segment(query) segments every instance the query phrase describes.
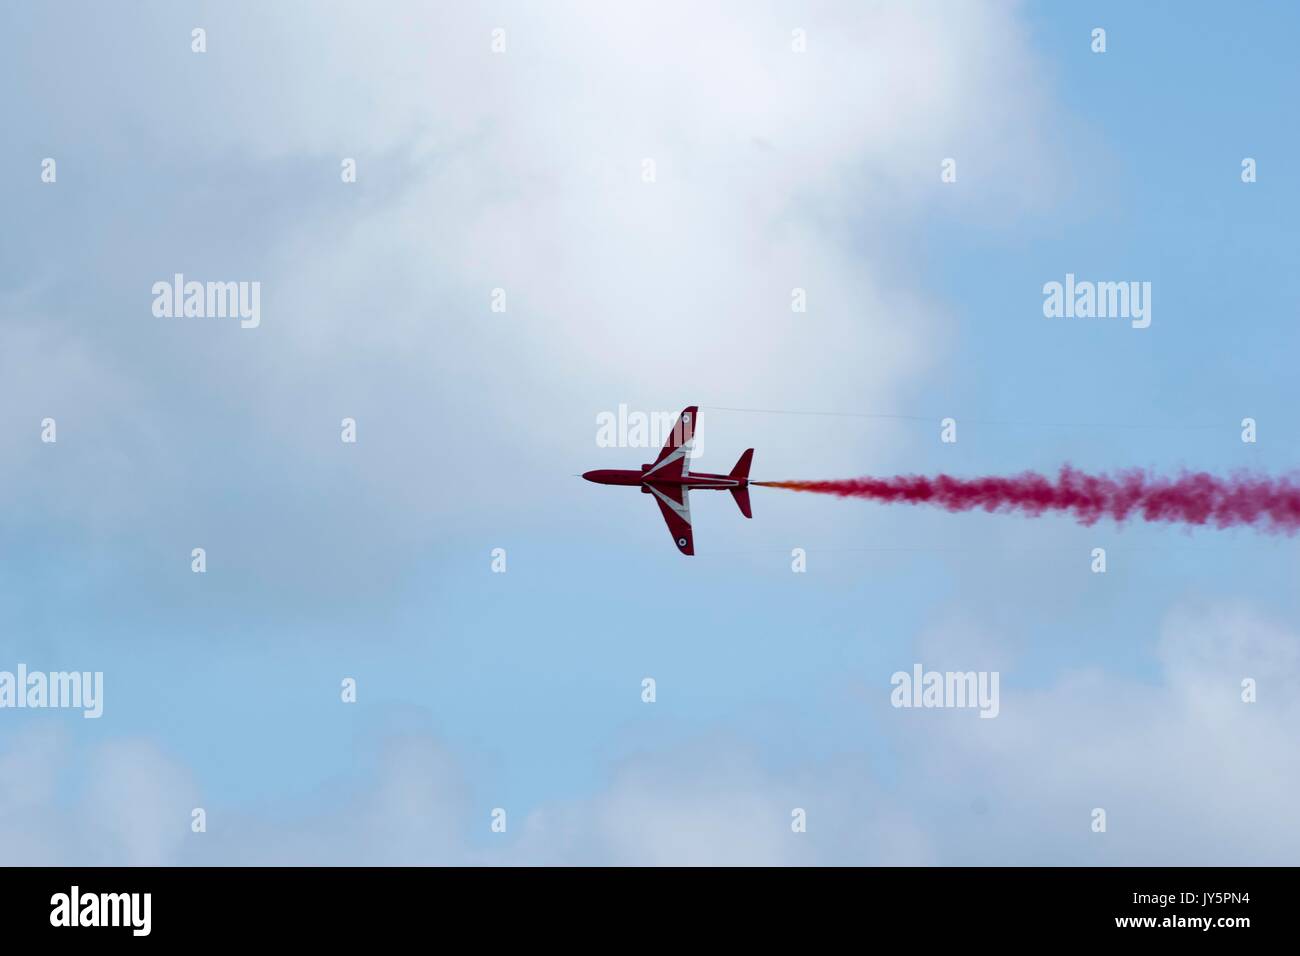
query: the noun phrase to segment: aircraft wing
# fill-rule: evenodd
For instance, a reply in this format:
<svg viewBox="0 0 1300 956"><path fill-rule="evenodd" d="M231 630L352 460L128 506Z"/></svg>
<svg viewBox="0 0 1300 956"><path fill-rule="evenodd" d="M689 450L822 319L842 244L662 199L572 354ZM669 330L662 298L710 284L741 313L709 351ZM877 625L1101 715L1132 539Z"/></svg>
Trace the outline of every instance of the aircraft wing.
<svg viewBox="0 0 1300 956"><path fill-rule="evenodd" d="M690 406L682 411L657 459L646 473L646 477L653 481L650 476L658 474L668 477L679 478L684 477L688 470L690 457L693 449L693 434L697 424L698 407Z"/></svg>
<svg viewBox="0 0 1300 956"><path fill-rule="evenodd" d="M682 554L693 555L693 537L689 504L689 491L686 486L678 484L663 484L651 482L646 484L658 504L674 542Z"/></svg>

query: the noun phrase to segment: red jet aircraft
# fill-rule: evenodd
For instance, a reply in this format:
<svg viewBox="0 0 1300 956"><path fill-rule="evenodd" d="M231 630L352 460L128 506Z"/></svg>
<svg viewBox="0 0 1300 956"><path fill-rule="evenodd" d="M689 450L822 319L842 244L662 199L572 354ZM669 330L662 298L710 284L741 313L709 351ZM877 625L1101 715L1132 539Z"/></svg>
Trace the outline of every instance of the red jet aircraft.
<svg viewBox="0 0 1300 956"><path fill-rule="evenodd" d="M689 472L689 460L693 445L693 435L697 422L697 406L692 406L683 410L664 447L654 463L641 465L640 470L595 470L582 474L583 478L596 483L612 485L639 486L642 493L653 494L678 549L687 556L694 553L691 517L689 505L689 491L693 489L729 489L743 515L752 519L748 485L753 448L746 450L728 475Z"/></svg>

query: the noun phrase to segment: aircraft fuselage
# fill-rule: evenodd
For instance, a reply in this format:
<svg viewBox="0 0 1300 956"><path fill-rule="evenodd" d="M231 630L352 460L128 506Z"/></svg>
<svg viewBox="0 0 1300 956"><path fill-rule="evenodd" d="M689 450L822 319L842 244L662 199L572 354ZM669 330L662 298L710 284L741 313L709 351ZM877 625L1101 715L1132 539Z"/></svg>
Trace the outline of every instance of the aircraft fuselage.
<svg viewBox="0 0 1300 956"><path fill-rule="evenodd" d="M689 472L680 476L672 476L657 472L652 478L645 477L652 465L645 465L639 470L595 470L584 473L583 478L594 483L623 486L643 486L643 490L648 491L644 486L645 482L652 480L655 484L668 485L682 485L692 489L706 490L710 489L723 490L748 485L748 479L737 478L725 475Z"/></svg>

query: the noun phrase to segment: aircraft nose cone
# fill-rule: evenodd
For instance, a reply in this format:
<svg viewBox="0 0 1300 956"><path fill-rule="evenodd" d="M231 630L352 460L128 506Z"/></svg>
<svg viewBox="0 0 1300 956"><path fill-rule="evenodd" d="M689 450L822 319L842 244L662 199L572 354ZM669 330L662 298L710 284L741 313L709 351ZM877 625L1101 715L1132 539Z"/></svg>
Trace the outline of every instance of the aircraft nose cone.
<svg viewBox="0 0 1300 956"><path fill-rule="evenodd" d="M589 481L594 482L598 481L595 471L587 471L589 472L583 473L581 477Z"/></svg>

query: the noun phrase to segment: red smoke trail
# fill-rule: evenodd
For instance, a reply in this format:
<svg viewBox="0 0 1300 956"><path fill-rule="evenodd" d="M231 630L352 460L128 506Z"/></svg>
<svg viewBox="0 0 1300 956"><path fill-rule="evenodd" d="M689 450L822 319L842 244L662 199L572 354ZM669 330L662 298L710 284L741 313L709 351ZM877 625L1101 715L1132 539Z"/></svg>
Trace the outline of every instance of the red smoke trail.
<svg viewBox="0 0 1300 956"><path fill-rule="evenodd" d="M1135 516L1147 521L1207 525L1223 528L1244 525L1290 534L1300 530L1300 487L1289 479L1238 474L1226 479L1203 473L1184 473L1176 478L1161 478L1138 470L1122 472L1115 476L1087 474L1065 465L1055 480L1032 471L1009 477L958 478L942 474L932 477L916 475L824 481L752 482L758 485L892 503L933 504L954 512L982 509L988 512L1018 511L1035 517L1048 512L1070 513L1086 526L1108 517L1120 522Z"/></svg>

